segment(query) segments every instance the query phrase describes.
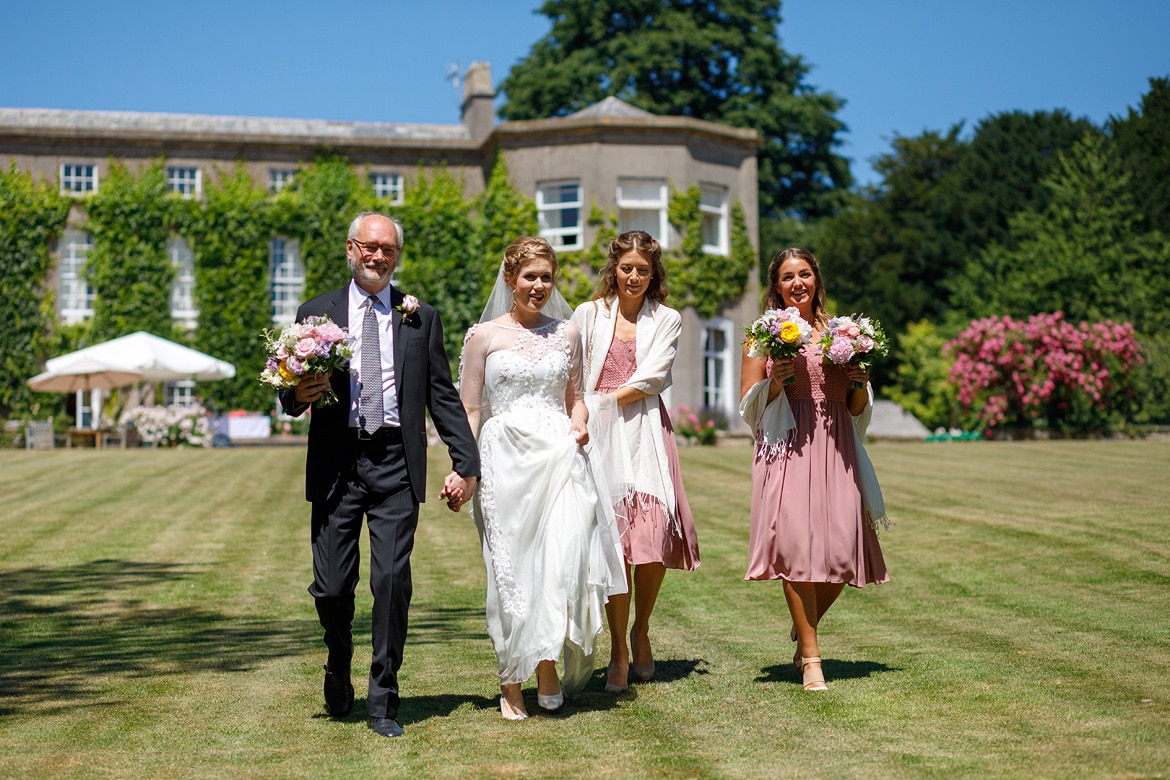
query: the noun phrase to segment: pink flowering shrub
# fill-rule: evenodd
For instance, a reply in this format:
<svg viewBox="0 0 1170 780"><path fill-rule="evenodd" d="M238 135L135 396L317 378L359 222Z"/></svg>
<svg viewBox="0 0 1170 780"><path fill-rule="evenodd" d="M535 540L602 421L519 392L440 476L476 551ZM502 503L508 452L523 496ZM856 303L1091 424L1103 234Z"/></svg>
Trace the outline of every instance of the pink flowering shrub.
<svg viewBox="0 0 1170 780"><path fill-rule="evenodd" d="M684 405L680 405L671 417L675 435L684 439L688 442L711 446L716 443L718 429L726 429L726 420L723 416L708 409L700 410L694 410Z"/></svg>
<svg viewBox="0 0 1170 780"><path fill-rule="evenodd" d="M1127 373L1144 360L1131 323L1072 323L1065 320L1062 312L1034 315L1022 322L1007 316L975 320L944 348L955 358L947 377L957 387L958 403L966 409L973 409L989 434L997 428L1034 428L1038 423L1052 432L1082 434L1106 428L1114 405L1128 395Z"/></svg>

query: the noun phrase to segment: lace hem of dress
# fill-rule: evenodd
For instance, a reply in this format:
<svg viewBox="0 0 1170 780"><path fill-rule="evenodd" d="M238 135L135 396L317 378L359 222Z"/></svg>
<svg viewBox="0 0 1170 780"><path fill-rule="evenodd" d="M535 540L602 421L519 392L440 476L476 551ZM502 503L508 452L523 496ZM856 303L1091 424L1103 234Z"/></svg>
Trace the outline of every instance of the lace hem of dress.
<svg viewBox="0 0 1170 780"><path fill-rule="evenodd" d="M494 449L491 437L481 436L481 488L477 492L477 499L480 503L479 522L489 547L492 552L491 559L501 608L513 618L522 619L528 612L528 603L517 583L506 540L501 536L501 529L490 519L498 516L494 495Z"/></svg>

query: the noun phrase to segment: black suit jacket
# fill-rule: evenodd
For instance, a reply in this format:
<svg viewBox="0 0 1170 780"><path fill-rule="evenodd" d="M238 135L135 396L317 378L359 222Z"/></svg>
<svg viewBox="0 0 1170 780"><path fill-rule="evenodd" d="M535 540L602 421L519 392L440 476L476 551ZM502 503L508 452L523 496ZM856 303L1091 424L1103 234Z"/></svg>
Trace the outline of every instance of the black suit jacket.
<svg viewBox="0 0 1170 780"><path fill-rule="evenodd" d="M429 409L437 431L449 450L454 470L464 477L479 476L478 450L459 396L453 385L447 356L444 349L441 321L435 309L423 302L416 312L404 316L397 308L405 296L393 288L391 298L395 374L398 406L411 489L417 501L425 501L426 455L425 409ZM339 370L330 375L330 383L339 400L337 404L312 410L309 434L306 473L306 500L325 501L335 487L344 464L349 462L355 436L348 429L348 412L351 401L349 373ZM339 326L348 328L348 289L347 285L304 302L297 311L297 320L301 321L310 316L326 315ZM280 402L286 413L296 417L309 407L296 404L292 389L280 392Z"/></svg>

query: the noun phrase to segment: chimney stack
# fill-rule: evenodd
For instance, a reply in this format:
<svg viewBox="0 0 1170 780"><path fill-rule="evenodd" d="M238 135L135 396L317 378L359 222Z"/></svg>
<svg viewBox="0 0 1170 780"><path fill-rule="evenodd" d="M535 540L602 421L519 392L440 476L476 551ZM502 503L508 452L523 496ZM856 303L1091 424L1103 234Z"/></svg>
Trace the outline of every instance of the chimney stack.
<svg viewBox="0 0 1170 780"><path fill-rule="evenodd" d="M462 122L469 130L473 140L482 140L490 134L494 126L494 100L496 93L492 85L490 64L486 62L472 62L464 76L464 91L461 112Z"/></svg>

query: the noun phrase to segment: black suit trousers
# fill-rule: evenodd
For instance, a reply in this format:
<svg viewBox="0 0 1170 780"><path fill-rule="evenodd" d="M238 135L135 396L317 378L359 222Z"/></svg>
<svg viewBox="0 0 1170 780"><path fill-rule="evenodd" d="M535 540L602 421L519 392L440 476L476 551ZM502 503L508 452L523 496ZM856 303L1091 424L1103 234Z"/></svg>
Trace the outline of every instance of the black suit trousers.
<svg viewBox="0 0 1170 780"><path fill-rule="evenodd" d="M312 503L312 541L314 580L308 591L314 597L331 655L344 653L351 644L350 633L355 592L359 576L359 542L362 520L366 519L370 540L370 587L373 597L372 648L367 709L369 716L396 718L400 701L397 674L402 662L412 588L410 562L420 506L412 493L401 437L358 442L352 430L349 435L355 437L348 446L340 477L327 500Z"/></svg>

